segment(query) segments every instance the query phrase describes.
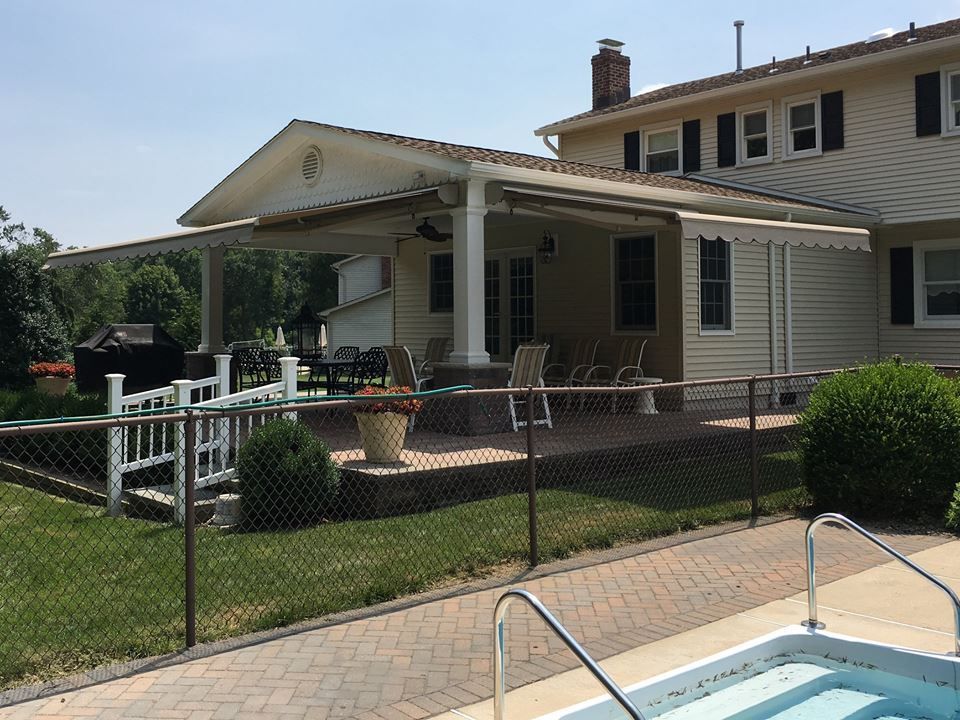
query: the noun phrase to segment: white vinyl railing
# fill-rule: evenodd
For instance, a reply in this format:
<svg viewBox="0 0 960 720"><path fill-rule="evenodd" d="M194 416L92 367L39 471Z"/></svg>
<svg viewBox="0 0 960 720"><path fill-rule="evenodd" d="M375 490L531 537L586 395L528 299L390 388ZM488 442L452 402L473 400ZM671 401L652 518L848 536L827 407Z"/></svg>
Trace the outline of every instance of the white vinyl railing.
<svg viewBox="0 0 960 720"><path fill-rule="evenodd" d="M281 380L232 394L229 392L231 354L215 355L216 375L198 380L176 380L167 386L123 396L124 374L110 374L106 376L108 387L108 413L115 414L190 406L197 409L232 409L256 403L282 399L295 399L297 392L297 367L299 357L280 357ZM122 509L123 479L125 473L168 463L173 464L173 511L176 522L182 522L184 517L186 467L184 426L183 422L170 424L124 426L108 430L107 487L107 504L110 515L119 515ZM209 413L200 417L197 428L196 461L198 489L229 480L233 477L236 452L255 427L266 421L270 416L222 417Z"/></svg>
<svg viewBox="0 0 960 720"><path fill-rule="evenodd" d="M263 415L240 417L202 415L197 426L196 460L197 474L196 488L203 488L232 479L235 473L234 463L236 452L256 427L270 419L271 415ZM213 410L221 409L230 410L253 404L285 399L291 400L297 397L297 367L299 357L281 357L279 361L281 368L281 380L235 393L214 398L194 404L195 407ZM177 469L178 485L182 487L185 476L185 468L181 464Z"/></svg>
<svg viewBox="0 0 960 720"><path fill-rule="evenodd" d="M184 446L182 426L154 425L119 427L108 430L107 485L107 504L110 515L118 515L121 511L124 474L150 467L173 462L175 466L182 465L178 449ZM229 393L231 355L215 355L216 375L196 380L177 380L166 386L127 395L123 394L124 374L107 374L107 409L109 414L154 411L211 400ZM175 513L179 520L181 516L182 486L175 496Z"/></svg>

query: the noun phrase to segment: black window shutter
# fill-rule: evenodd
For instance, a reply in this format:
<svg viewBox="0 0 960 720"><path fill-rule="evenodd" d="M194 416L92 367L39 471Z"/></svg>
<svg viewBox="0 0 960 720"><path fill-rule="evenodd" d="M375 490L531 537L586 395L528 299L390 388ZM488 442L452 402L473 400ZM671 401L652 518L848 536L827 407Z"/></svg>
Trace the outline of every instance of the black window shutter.
<svg viewBox="0 0 960 720"><path fill-rule="evenodd" d="M914 324L913 255L913 247L896 247L890 249L890 290L891 324Z"/></svg>
<svg viewBox="0 0 960 720"><path fill-rule="evenodd" d="M640 131L632 131L624 134L624 169L639 171L641 167L640 148Z"/></svg>
<svg viewBox="0 0 960 720"><path fill-rule="evenodd" d="M844 148L844 124L843 91L836 91L829 93L822 94L820 103L823 150L828 151Z"/></svg>
<svg viewBox="0 0 960 720"><path fill-rule="evenodd" d="M915 91L916 137L940 134L941 128L940 72L937 71L915 76Z"/></svg>
<svg viewBox="0 0 960 720"><path fill-rule="evenodd" d="M736 165L736 114L732 112L717 116L717 167L727 167Z"/></svg>
<svg viewBox="0 0 960 720"><path fill-rule="evenodd" d="M684 121L682 127L683 167L683 173L698 172L701 168L700 121L699 119Z"/></svg>

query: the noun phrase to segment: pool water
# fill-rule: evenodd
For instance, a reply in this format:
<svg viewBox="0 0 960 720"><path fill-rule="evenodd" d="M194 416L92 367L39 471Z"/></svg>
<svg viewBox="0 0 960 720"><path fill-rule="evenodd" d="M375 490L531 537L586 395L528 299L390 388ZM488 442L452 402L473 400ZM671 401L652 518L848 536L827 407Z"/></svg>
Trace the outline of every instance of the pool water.
<svg viewBox="0 0 960 720"><path fill-rule="evenodd" d="M852 720L886 720L894 718L916 720L952 720L957 717L958 695L954 688L891 674L866 666L857 666L821 658L798 655L775 658L762 664L745 667L727 677L709 681L686 692L672 695L643 709L646 719L687 720L710 718L733 720L830 720L842 718Z"/></svg>
<svg viewBox="0 0 960 720"><path fill-rule="evenodd" d="M648 720L960 720L960 660L955 657L915 651L825 632L796 628L784 628L747 643L627 688L626 692ZM618 720L625 715L608 695L545 716L540 720Z"/></svg>

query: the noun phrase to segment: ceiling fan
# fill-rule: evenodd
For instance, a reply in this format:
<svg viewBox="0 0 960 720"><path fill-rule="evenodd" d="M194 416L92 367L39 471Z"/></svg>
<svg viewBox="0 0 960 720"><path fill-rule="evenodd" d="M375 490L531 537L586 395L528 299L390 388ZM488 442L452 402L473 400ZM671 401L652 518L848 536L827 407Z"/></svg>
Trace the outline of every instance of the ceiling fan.
<svg viewBox="0 0 960 720"><path fill-rule="evenodd" d="M429 223L429 218L424 218L424 222L416 227L415 234L390 233L394 235L403 235L398 239L403 240L419 237L432 242L445 242L453 237L453 233L442 232Z"/></svg>

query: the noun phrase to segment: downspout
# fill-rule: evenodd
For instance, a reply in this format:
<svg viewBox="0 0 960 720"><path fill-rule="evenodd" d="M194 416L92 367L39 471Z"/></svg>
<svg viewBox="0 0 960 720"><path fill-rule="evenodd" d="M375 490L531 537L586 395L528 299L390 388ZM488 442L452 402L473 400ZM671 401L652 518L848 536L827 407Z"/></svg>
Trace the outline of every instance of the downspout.
<svg viewBox="0 0 960 720"><path fill-rule="evenodd" d="M769 316L770 320L769 324L770 336L770 371L773 375L779 372L777 321L777 305L776 298L777 294L776 271L776 249L774 243L768 243L768 250L769 299Z"/></svg>
<svg viewBox="0 0 960 720"><path fill-rule="evenodd" d="M547 135L542 136L542 140L546 147L560 160L560 152L559 148L552 143Z"/></svg>
<svg viewBox="0 0 960 720"><path fill-rule="evenodd" d="M770 372L776 375L779 371L777 324L777 295L776 272L776 249L774 243L768 243L768 267L769 291ZM770 392L769 407L779 407L779 391L775 380L771 385Z"/></svg>
<svg viewBox="0 0 960 720"><path fill-rule="evenodd" d="M785 373L792 373L794 369L792 319L792 285L791 262L791 246L785 243L784 248L783 270L784 276L784 325L785 347Z"/></svg>

